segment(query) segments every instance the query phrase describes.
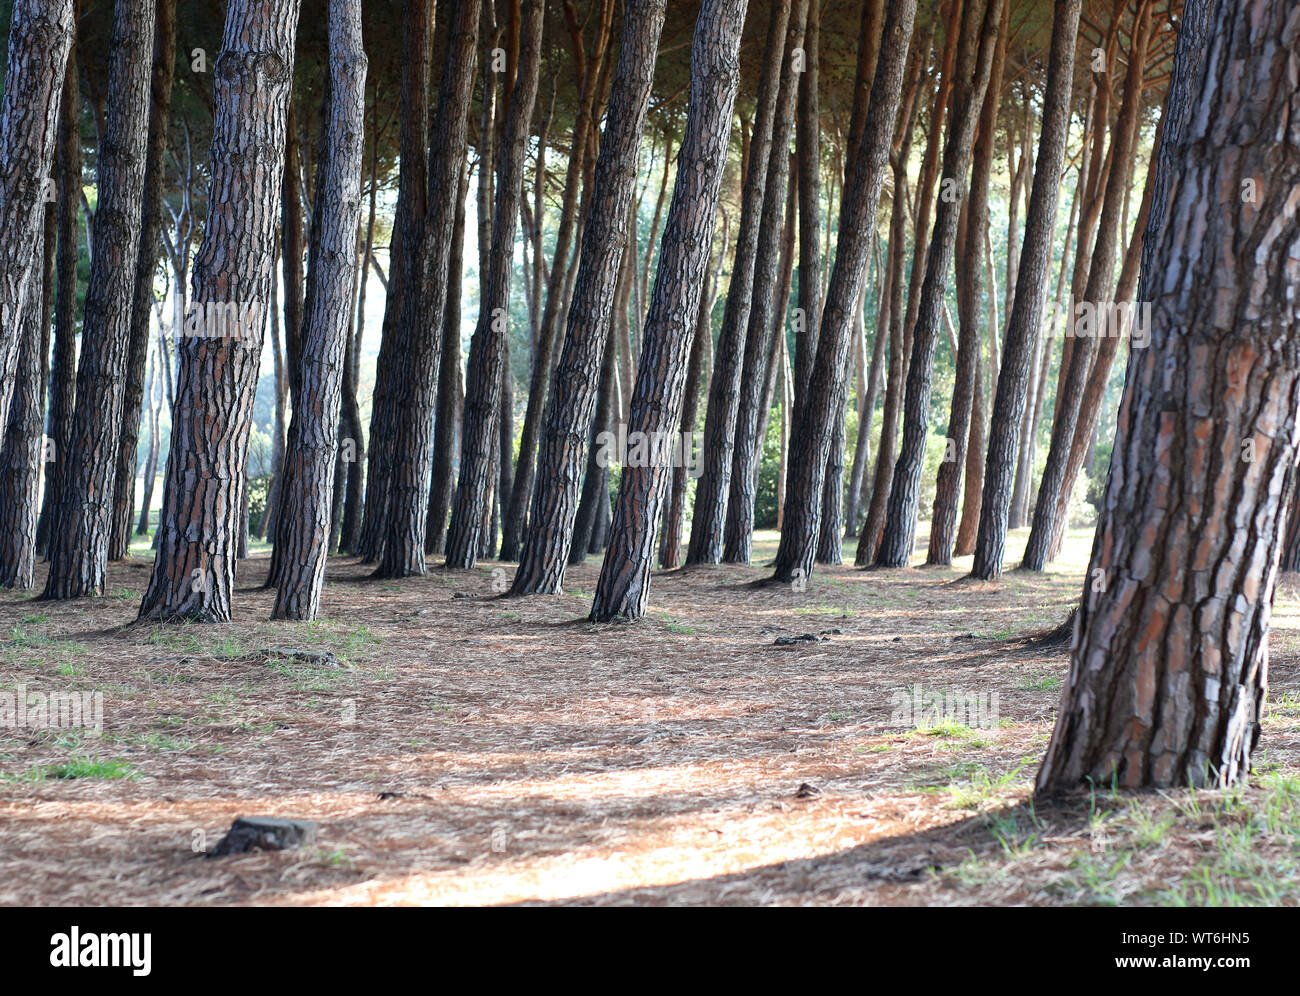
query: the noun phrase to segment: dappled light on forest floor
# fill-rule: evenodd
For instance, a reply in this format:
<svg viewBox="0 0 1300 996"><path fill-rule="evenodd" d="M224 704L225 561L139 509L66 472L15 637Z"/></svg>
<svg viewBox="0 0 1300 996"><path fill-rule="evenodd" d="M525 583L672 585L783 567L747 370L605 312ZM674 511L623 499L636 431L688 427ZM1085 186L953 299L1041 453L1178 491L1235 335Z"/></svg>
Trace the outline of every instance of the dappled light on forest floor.
<svg viewBox="0 0 1300 996"><path fill-rule="evenodd" d="M1283 578L1274 615L1272 696L1252 787L1232 792L1127 796L1102 791L1067 805L1034 807L1029 789L1047 740L1066 665L1066 651L1025 639L1064 618L1081 590L1090 536L1072 532L1060 567L1040 575L1011 572L996 584L954 585L963 568L877 571L819 567L806 591L746 584L765 575L762 566L701 568L655 575L648 618L636 624L597 626L584 621L599 563L571 570L564 596L498 598L502 566L377 582L354 559L333 560L318 623L270 623L264 557L244 562L229 626L131 626L147 572L141 561L111 567L107 597L58 604L0 593L0 690L103 692L102 735L86 729L0 729L0 902L93 904L910 903L1136 903L1297 901L1300 885L1294 854L1300 742L1300 580ZM317 842L297 850L203 859L236 816L277 815L318 821ZM770 555L774 534L760 534L755 563ZM294 650L320 654L323 664L290 656Z"/></svg>

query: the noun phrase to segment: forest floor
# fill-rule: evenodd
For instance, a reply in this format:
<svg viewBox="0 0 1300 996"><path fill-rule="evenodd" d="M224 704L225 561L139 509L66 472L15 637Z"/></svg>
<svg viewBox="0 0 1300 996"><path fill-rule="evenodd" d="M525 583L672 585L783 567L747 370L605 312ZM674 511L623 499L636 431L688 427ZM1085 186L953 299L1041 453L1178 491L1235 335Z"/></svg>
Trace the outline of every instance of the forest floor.
<svg viewBox="0 0 1300 996"><path fill-rule="evenodd" d="M111 567L106 597L69 603L39 603L28 593L0 592L0 692L102 691L102 730L0 728L0 904L1207 904L1300 903L1300 576L1284 577L1273 616L1270 705L1250 788L1137 795L1101 790L1067 804L1035 805L1030 792L1067 667L1067 649L1027 639L1063 619L1081 592L1090 536L1079 530L1052 571L982 584L961 581L968 557L951 569L859 570L819 567L806 591L751 587L764 567L724 567L655 574L648 617L636 625L593 626L585 621L600 560L572 570L562 597L495 598L512 567L495 563L398 582L372 581L354 559L332 560L318 623L270 623L264 557L243 564L233 623L223 626L132 625L151 562L145 557ZM319 822L318 841L298 850L203 858L237 816L292 816ZM973 694L980 710L938 717L933 694ZM301 650L335 655L336 667L297 659ZM774 553L775 533L756 544L756 565Z"/></svg>

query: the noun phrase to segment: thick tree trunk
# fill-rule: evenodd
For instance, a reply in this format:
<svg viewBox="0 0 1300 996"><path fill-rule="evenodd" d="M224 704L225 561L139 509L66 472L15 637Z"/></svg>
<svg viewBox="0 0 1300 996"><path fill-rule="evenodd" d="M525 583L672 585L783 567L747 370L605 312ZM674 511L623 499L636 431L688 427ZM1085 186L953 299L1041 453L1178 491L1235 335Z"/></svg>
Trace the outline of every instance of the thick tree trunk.
<svg viewBox="0 0 1300 996"><path fill-rule="evenodd" d="M759 435L760 423L767 423L762 412L777 293L790 175L789 147L799 83L794 50L802 48L808 0L797 0L787 29L780 88L774 116L764 196L756 246L757 256L753 273L734 426L728 496L725 505L723 562L748 564L752 549L756 477L762 456L763 440ZM784 316L778 316L780 336L785 334Z"/></svg>
<svg viewBox="0 0 1300 996"><path fill-rule="evenodd" d="M628 244L637 161L666 7L664 0L626 0L622 41L580 246L580 260L568 313L565 339L556 370L537 462L537 478L528 531L512 587L513 594L558 594L571 553L585 555L590 542L591 526L576 530L584 446L588 441L598 394L603 399L596 432L606 431L612 406L609 402L617 353L615 312L626 314L627 289L632 278L635 247ZM582 502L594 513L604 468L597 466L594 447L588 458Z"/></svg>
<svg viewBox="0 0 1300 996"><path fill-rule="evenodd" d="M476 60L480 0L457 0L444 66L438 109L434 122L430 155L427 215L412 250L418 254L417 268L410 275L425 288L420 295L407 295L396 331L396 350L405 369L391 395L395 407L392 469L388 492L387 535L376 577L399 577L425 574L425 536L433 452L433 433L451 257Z"/></svg>
<svg viewBox="0 0 1300 996"><path fill-rule="evenodd" d="M178 344L180 364L156 560L139 614L143 620L229 621L253 401L259 368L262 327L259 322L209 330L239 333L220 336L188 336ZM263 209L276 201L284 175L283 149L299 9L299 0L229 0L221 54L214 71L215 98L207 225L194 270L193 314L215 302L230 302L256 316L264 315L274 262L276 215Z"/></svg>
<svg viewBox="0 0 1300 996"><path fill-rule="evenodd" d="M149 119L139 245L132 296L121 427L116 457L114 498L108 555L110 561L122 560L129 556L139 437L144 391L145 370L151 337L151 320L154 310L153 286L158 264L162 226L164 157L167 144L176 50L176 0L157 0Z"/></svg>
<svg viewBox="0 0 1300 996"><path fill-rule="evenodd" d="M14 0L12 5L3 96L0 100L0 381L0 426L7 426L22 333L21 316L27 297L27 283L36 276L34 251L43 222L48 180L54 159L65 68L75 29L74 0Z"/></svg>
<svg viewBox="0 0 1300 996"><path fill-rule="evenodd" d="M796 419L781 538L776 560L774 579L786 583L803 583L811 576L822 512L825 474L833 439L834 427L853 325L853 311L858 305L875 234L875 219L897 117L916 8L916 0L899 0L887 12L867 115L841 212L838 248L824 304L820 331L806 399Z"/></svg>
<svg viewBox="0 0 1300 996"><path fill-rule="evenodd" d="M488 480L493 464L491 449L498 444L504 376L508 376L507 328L510 273L513 266L513 247L522 189L524 157L538 82L544 4L539 0L526 0L524 13L518 75L510 101L502 144L496 152L497 187L490 256L478 323L471 344L459 479L447 544L447 567L471 568L477 560L484 511L488 498Z"/></svg>
<svg viewBox="0 0 1300 996"><path fill-rule="evenodd" d="M1022 566L1040 572L1057 549L1066 524L1064 512L1074 483L1069 462L1070 448L1081 410L1090 366L1100 347L1100 334L1115 335L1117 330L1094 330L1092 338L1067 338L1069 360L1058 387L1057 410L1047 462L1040 485L1032 526ZM1093 307L1097 315L1104 315L1113 299L1114 262L1120 236L1120 215L1134 155L1143 78L1143 68L1151 24L1151 3L1143 0L1134 30L1121 107L1115 126L1111 162L1097 228L1097 239L1083 295L1074 295L1074 301Z"/></svg>
<svg viewBox="0 0 1300 996"><path fill-rule="evenodd" d="M769 5L769 19L741 201L741 212L729 286L716 351L704 427L703 473L697 484L687 564L717 564L722 556L727 501L729 495L745 345L755 284L755 273L777 103L781 86L786 34L792 6L791 0L775 0Z"/></svg>
<svg viewBox="0 0 1300 996"><path fill-rule="evenodd" d="M934 230L927 251L924 283L921 288L906 383L902 443L891 486L885 525L876 562L884 567L902 567L908 565L914 542L925 447L927 440L933 365L946 283L954 252L956 230L961 208L957 200L941 198L936 212ZM966 0L956 62L957 87L944 148L943 175L954 179L966 176L977 117L987 88L1004 5L1003 0L989 0L988 4Z"/></svg>
<svg viewBox="0 0 1300 996"><path fill-rule="evenodd" d="M1110 783L1125 788L1231 785L1248 775L1267 688L1269 619L1286 511L1283 500L1300 441L1300 334L1292 297L1300 235L1300 219L1290 207L1300 175L1296 128L1300 107L1293 74L1298 58L1294 5L1276 0L1218 3L1201 70L1189 92L1193 108L1170 162L1177 164L1165 186L1168 220L1153 233L1157 246L1140 299L1153 301L1150 344L1132 352L1112 464L1057 724L1036 784L1043 796Z"/></svg>
<svg viewBox="0 0 1300 996"><path fill-rule="evenodd" d="M27 284L27 298L21 314L20 340L9 418L0 442L0 587L30 589L34 583L36 525L40 476L44 387L42 372L42 347L44 340L43 281L39 267ZM37 243L37 260L44 256L43 248Z"/></svg>
<svg viewBox="0 0 1300 996"><path fill-rule="evenodd" d="M339 415L352 312L350 307L356 264L360 209L367 61L362 46L360 0L328 0L328 73L323 147L318 167L312 223L313 259L312 289L301 340L298 380L300 391L290 426L285 463L284 506L277 525L276 549L282 565L272 612L272 618L307 620L316 618L325 573L338 444ZM476 8L474 0L461 1Z"/></svg>
<svg viewBox="0 0 1300 996"><path fill-rule="evenodd" d="M141 237L141 205L144 192L148 115L156 8L152 0L119 0L114 10L105 137L99 161L94 253L85 304L72 444L65 467L59 509L50 544L50 567L43 598L60 599L99 594L103 588L112 526L117 449L124 402L124 382L131 335L133 294Z"/></svg>
<svg viewBox="0 0 1300 996"><path fill-rule="evenodd" d="M59 500L64 456L71 445L75 398L77 353L76 326L79 230L78 222L82 175L76 48L75 44L69 49L59 111L56 179L57 207L57 283L54 314L54 340L52 371L49 387L49 406L47 433L52 443L52 451L46 455L46 479L41 513L37 529L37 552L45 552Z"/></svg>
<svg viewBox="0 0 1300 996"><path fill-rule="evenodd" d="M679 157L677 175L663 237L653 291L645 323L640 367L632 399L629 433L642 433L647 440L662 438L679 426L691 340L708 262L739 77L738 53L747 0L703 0L696 24L691 57L690 103ZM589 618L595 622L641 617L647 608L656 529L671 469L665 453L651 453L642 461L629 460L622 472L619 494L610 527L610 539Z"/></svg>
<svg viewBox="0 0 1300 996"><path fill-rule="evenodd" d="M409 278L417 263L420 226L425 217L428 182L429 100L433 14L432 0L402 0L403 37L399 110L399 184L390 249L390 272L372 402L372 412L367 460L365 515L357 552L367 562L380 558L386 533L391 469L394 459L395 408L392 392L401 379L406 361L397 350L396 341L407 294L419 296L426 289Z"/></svg>

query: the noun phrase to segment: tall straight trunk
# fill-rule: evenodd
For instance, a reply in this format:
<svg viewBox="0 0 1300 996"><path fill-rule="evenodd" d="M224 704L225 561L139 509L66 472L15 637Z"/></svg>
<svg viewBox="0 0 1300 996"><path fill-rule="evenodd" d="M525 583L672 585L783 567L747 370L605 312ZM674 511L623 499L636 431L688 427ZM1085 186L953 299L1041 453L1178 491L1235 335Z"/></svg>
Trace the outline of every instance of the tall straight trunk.
<svg viewBox="0 0 1300 996"><path fill-rule="evenodd" d="M276 549L282 565L271 617L309 621L317 616L326 567L337 455L343 372L348 348L359 229L367 62L362 45L360 0L328 0L328 60L322 153L318 161L312 227L314 273L309 276L312 289L301 340L298 380L300 392L290 425L285 464L284 508L277 525Z"/></svg>
<svg viewBox="0 0 1300 996"><path fill-rule="evenodd" d="M1150 33L1152 11L1150 0L1143 0L1136 21L1121 107L1115 126L1112 163L1109 171L1085 291L1074 300L1102 310L1113 300L1114 261L1120 236L1119 221L1135 148L1143 78L1143 65ZM1074 432L1081 411L1088 373L1100 339L1067 338L1073 345L1060 387L1050 446L1022 566L1040 572L1058 548L1066 524L1064 512L1074 481L1070 473L1069 455Z"/></svg>
<svg viewBox="0 0 1300 996"><path fill-rule="evenodd" d="M399 577L425 574L425 536L433 455L433 435L451 254L467 137L469 107L476 60L480 0L457 0L445 59L439 102L432 133L426 219L413 247L419 258L411 277L422 284L424 293L407 295L396 331L395 345L405 370L392 392L395 414L387 532L377 577ZM507 242L494 244L494 250L509 254L514 230L512 221ZM508 454L502 453L503 465L508 463Z"/></svg>
<svg viewBox="0 0 1300 996"><path fill-rule="evenodd" d="M666 7L664 0L625 0L622 40L580 245L580 260L567 317L566 332L545 416L530 521L512 588L514 594L558 594L571 553L586 555L590 541L590 523L606 468L598 466L596 447L591 447L585 477L580 474L599 394L602 412L595 432L608 431L619 322L611 319L617 312L625 322L628 289L634 276L635 245L628 245L638 157ZM581 503L589 509L583 529L575 528Z"/></svg>
<svg viewBox="0 0 1300 996"><path fill-rule="evenodd" d="M924 455L928 432L929 410L934 359L946 283L954 252L956 230L961 208L957 200L941 199L935 215L934 231L927 250L925 271L907 372L902 441L895 469L877 561L880 566L903 567L908 563L914 542ZM954 91L952 113L944 146L943 175L961 181L968 169L975 126L989 80L1004 5L1003 0L990 0L987 4L966 0L956 65L958 88Z"/></svg>
<svg viewBox="0 0 1300 996"><path fill-rule="evenodd" d="M844 197L836 256L824 304L820 331L805 403L799 409L791 445L793 457L788 477L783 526L773 577L778 581L804 583L811 575L819 533L826 466L830 455L853 324L853 313L859 302L875 235L875 219L902 92L904 74L916 11L916 0L901 0L890 7L885 22L866 120Z"/></svg>
<svg viewBox="0 0 1300 996"><path fill-rule="evenodd" d="M160 357L156 348L150 355L146 392L149 404L148 416L149 424L149 442L144 466L141 508L138 523L135 531L138 536L148 535L152 506L153 493L157 474L160 445L159 435L161 404L161 383Z"/></svg>
<svg viewBox="0 0 1300 996"><path fill-rule="evenodd" d="M797 175L791 171L787 194L784 229L781 238L779 273L772 311L765 370L756 436L757 446L751 471L756 483L761 465L761 460L781 368L782 344L785 340L793 281L797 210Z"/></svg>
<svg viewBox="0 0 1300 996"><path fill-rule="evenodd" d="M983 439L972 439L976 422L982 425L983 399L980 382L983 348L980 332L980 304L983 293L978 262L983 255L989 222L989 187L995 149L995 137L1010 19L1003 18L980 114L978 136L973 154L969 199L966 204L965 239L962 247L963 265L958 277L959 344L947 432L948 445L938 471L926 564L947 566L952 562L958 515L958 499L970 441L982 446Z"/></svg>
<svg viewBox="0 0 1300 996"><path fill-rule="evenodd" d="M716 564L722 558L726 510L733 467L733 457L745 345L753 296L761 225L777 104L781 87L786 34L792 6L791 0L777 0L769 5L769 22L757 93L754 122L742 192L739 227L725 307L715 355L704 428L703 473L697 484L691 534L686 560L688 564Z"/></svg>
<svg viewBox="0 0 1300 996"><path fill-rule="evenodd" d="M735 417L729 490L725 507L723 561L729 563L748 563L751 556L757 469L762 459L763 440L759 435L760 423L766 424L762 411L779 273L790 172L789 146L799 82L793 50L802 48L808 0L797 0L787 31L781 83L775 111L763 203L756 246L757 258L754 268ZM778 333L784 335L784 321Z"/></svg>
<svg viewBox="0 0 1300 996"><path fill-rule="evenodd" d="M176 52L176 0L157 0L150 105L138 257L134 277L120 435L116 458L114 498L108 555L108 560L121 560L129 556L139 437L144 393L145 368L149 351L154 304L153 285L159 258L163 209L164 156L166 152Z"/></svg>
<svg viewBox="0 0 1300 996"><path fill-rule="evenodd" d="M533 359L533 369L521 436L519 456L508 504L504 511L501 558L515 561L520 555L528 503L532 496L536 467L535 459L561 313L564 303L564 289L574 233L578 220L578 200L583 172L579 167L580 153L587 145L596 115L597 80L606 57L614 6L611 0L604 0L595 50L583 76L578 99L578 112L573 131L572 155L565 183L551 269L546 290L546 304L538 335L538 347ZM669 165L666 160L664 168L666 178Z"/></svg>
<svg viewBox="0 0 1300 996"><path fill-rule="evenodd" d="M12 5L3 96L0 100L0 377L0 426L7 426L22 336L21 317L27 298L27 285L35 276L35 247L44 219L47 182L54 159L66 65L75 30L74 0L14 0Z"/></svg>
<svg viewBox="0 0 1300 996"><path fill-rule="evenodd" d="M815 559L819 564L834 565L842 564L842 551L841 534L843 526L842 506L846 431L845 423L849 386L854 364L854 358L851 352L844 357L845 369L840 381L832 425L833 431L823 483L822 506ZM855 316L856 333L861 331L861 318ZM860 298L857 310L860 314L864 302Z"/></svg>
<svg viewBox="0 0 1300 996"><path fill-rule="evenodd" d="M632 397L629 433L643 433L645 439L663 438L679 425L695 319L706 273L739 76L738 53L747 0L703 0L696 24L691 57L690 103L678 160L677 176L665 226L651 300L645 323L640 366ZM610 539L589 618L596 622L643 616L647 606L656 532L671 467L664 453L653 453L645 460L623 468L619 492L610 527Z"/></svg>
<svg viewBox="0 0 1300 996"><path fill-rule="evenodd" d="M247 330L254 334L217 337L190 336L177 343L180 363L156 559L139 615L144 620L229 621L252 410L260 362L261 326ZM195 267L193 294L196 309L218 300L241 302L255 312L264 312L274 263L275 215L261 208L275 203L283 181L285 138L299 0L230 0L214 85L215 95L207 222Z"/></svg>
<svg viewBox="0 0 1300 996"><path fill-rule="evenodd" d="M711 317L718 293L725 248L729 240L729 218L724 211L721 243L716 253L712 275L701 297L687 369L686 391L683 403L679 438L683 447L693 446L701 390L700 377L712 338ZM659 555L661 567L668 569L680 567L686 493L690 471L686 459L674 466L668 504L666 508Z"/></svg>
<svg viewBox="0 0 1300 996"><path fill-rule="evenodd" d="M616 321L611 325L601 364L596 407L587 448L587 453L566 566L584 563L587 554L603 551L609 511L608 484L608 461L601 456L600 434L613 431L617 408L616 384L618 357L617 343L618 325ZM631 252L625 254L626 280L620 279L630 297L633 268L628 261L633 257Z"/></svg>
<svg viewBox="0 0 1300 996"><path fill-rule="evenodd" d="M152 0L117 0L114 10L105 137L99 161L94 253L86 296L77 384L72 446L66 462L58 512L50 543L50 567L43 598L64 599L101 593L104 583L112 524L117 447L124 402L124 382L131 335L133 291L141 236L141 204L144 193L148 113L156 8Z"/></svg>
<svg viewBox="0 0 1300 996"><path fill-rule="evenodd" d="M806 395L808 379L820 324L822 259L820 249L821 227L821 140L819 90L820 31L820 2L808 4L804 42L806 68L800 79L796 123L796 182L798 197L798 308L802 309L802 327L795 341L794 372L795 388L800 400ZM859 57L867 59L874 44L877 51L884 0L870 0L863 4ZM855 116L860 106L865 117L866 94L857 88L853 105ZM859 72L859 80L870 78L865 66Z"/></svg>
<svg viewBox="0 0 1300 996"><path fill-rule="evenodd" d="M1139 299L1154 302L1149 345L1132 351L1112 463L1085 591L1075 624L1075 646L1053 736L1036 783L1042 796L1113 783L1121 788L1228 787L1247 776L1259 732L1267 685L1269 621L1286 510L1284 499L1300 441L1300 331L1290 289L1300 237L1300 218L1289 207L1300 176L1293 124L1300 112L1293 72L1298 57L1294 5L1271 0L1217 4L1202 57L1176 61L1175 77L1195 71L1193 86L1175 89L1192 104L1183 130L1167 127L1165 140L1176 143L1166 189L1167 219L1150 218L1146 235L1157 244ZM1240 195L1255 180L1254 198Z"/></svg>
<svg viewBox="0 0 1300 996"><path fill-rule="evenodd" d="M283 466L287 428L288 394L288 376L281 341L280 307L278 291L278 282L273 271L271 282L269 309L269 336L273 357L274 408L272 429L271 474L264 509L255 528L255 535L260 539L269 535L274 538L276 531L275 523L279 506L279 496L284 477Z"/></svg>
<svg viewBox="0 0 1300 996"><path fill-rule="evenodd" d="M406 360L397 350L398 327L408 294L419 296L426 289L409 279L417 264L420 227L425 217L428 182L429 103L432 54L433 0L402 0L403 33L399 106L399 184L390 249L390 272L372 402L369 445L367 456L365 513L357 553L367 562L380 558L386 533L391 468L396 455L393 449L396 411L392 388L401 381Z"/></svg>
<svg viewBox="0 0 1300 996"><path fill-rule="evenodd" d="M462 361L461 316L466 208L469 186L469 171L462 169L457 196L455 222L449 260L447 297L439 374L438 401L434 430L434 455L426 529L425 546L427 555L444 552L448 515L454 491L454 459L464 400Z"/></svg>
<svg viewBox="0 0 1300 996"><path fill-rule="evenodd" d="M510 273L513 265L513 243L522 192L522 177L529 125L537 92L544 7L540 0L526 0L524 13L518 75L511 98L502 143L496 154L497 187L490 256L479 320L472 340L466 391L460 475L447 543L447 567L469 568L476 562L492 462L491 454L500 424L503 378L508 376L507 328Z"/></svg>
<svg viewBox="0 0 1300 996"><path fill-rule="evenodd" d="M889 310L888 299L889 281L882 266L878 263L880 291L877 297L876 322L864 396L860 399L858 435L855 444L854 455L846 497L844 515L844 538L853 538L859 535L859 521L863 515L864 504L868 499L866 467L870 459L870 438L882 377L888 333Z"/></svg>
<svg viewBox="0 0 1300 996"><path fill-rule="evenodd" d="M0 437L0 587L26 589L33 587L36 555L36 526L40 477L44 391L42 352L46 315L41 304L45 295L41 271L39 267L27 284L27 298L21 314L20 338L9 418ZM36 262L46 254L38 242Z"/></svg>
<svg viewBox="0 0 1300 996"><path fill-rule="evenodd" d="M58 506L64 457L71 445L75 398L77 352L76 319L79 246L78 223L82 176L76 44L69 49L61 95L57 129L56 193L57 199L57 249L52 372L49 387L49 406L47 430L53 449L47 456L45 489L37 533L37 552L46 551L53 517Z"/></svg>
<svg viewBox="0 0 1300 996"><path fill-rule="evenodd" d="M994 269L991 241L987 227L985 233L985 259L989 285L987 310L989 347L987 363L982 354L977 365L971 411L970 436L966 454L961 513L954 544L954 554L959 557L973 554L977 535L986 463L988 435L988 388L1000 363L997 338L1000 322L997 303L999 296Z"/></svg>

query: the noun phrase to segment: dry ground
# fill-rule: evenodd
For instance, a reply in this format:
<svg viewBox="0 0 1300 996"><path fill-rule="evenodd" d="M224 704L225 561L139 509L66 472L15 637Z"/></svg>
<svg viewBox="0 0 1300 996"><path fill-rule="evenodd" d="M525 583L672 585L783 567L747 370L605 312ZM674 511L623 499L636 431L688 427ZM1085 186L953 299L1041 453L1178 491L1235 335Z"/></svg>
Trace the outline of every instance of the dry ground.
<svg viewBox="0 0 1300 996"><path fill-rule="evenodd" d="M1024 639L1064 618L1081 587L1089 537L1073 533L1063 563L1045 575L1010 574L996 585L960 583L962 570L819 568L806 592L748 587L763 567L706 569L655 575L650 616L638 625L593 626L584 621L599 562L573 570L563 597L496 599L510 565L379 583L352 559L333 562L318 624L269 623L264 557L245 563L230 626L130 626L149 570L147 557L111 567L107 597L70 603L40 603L24 593L0 593L0 690L103 692L103 732L0 728L0 904L1066 904L1295 903L1300 900L1300 579L1285 580L1274 615L1272 702L1252 787L1229 792L1131 796L1103 791L1070 805L1035 808L1028 789L1049 733L1067 653ZM320 822L316 846L208 860L201 855L239 815L290 815ZM998 722L979 728L952 722L897 725L890 697L915 690L997 694ZM289 648L335 653L337 670L289 659ZM776 638L808 633L829 638L779 647ZM755 551L770 557L772 534Z"/></svg>

